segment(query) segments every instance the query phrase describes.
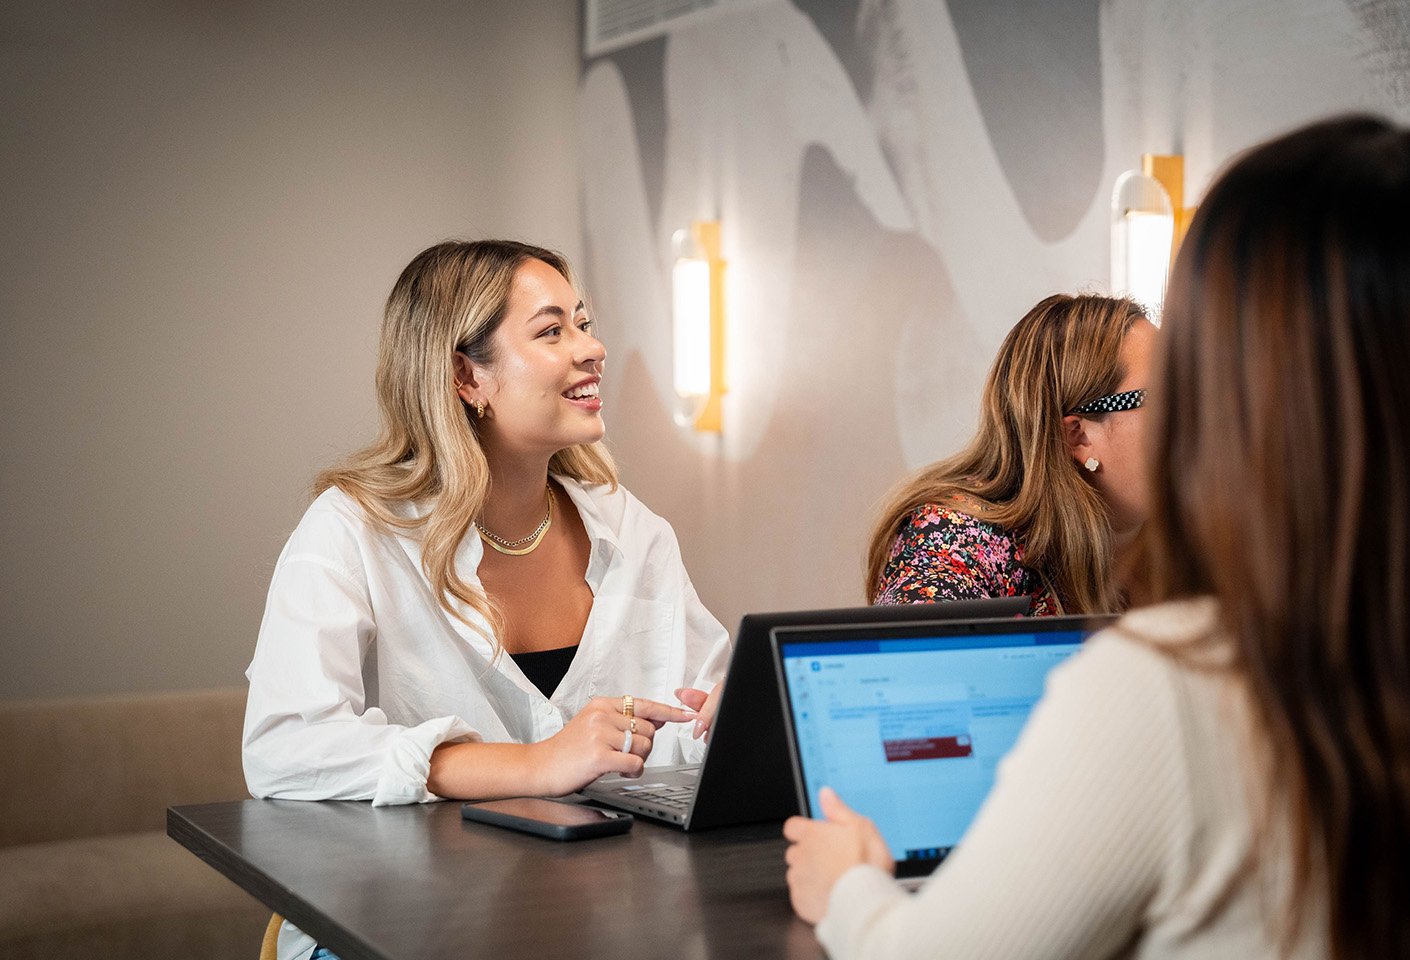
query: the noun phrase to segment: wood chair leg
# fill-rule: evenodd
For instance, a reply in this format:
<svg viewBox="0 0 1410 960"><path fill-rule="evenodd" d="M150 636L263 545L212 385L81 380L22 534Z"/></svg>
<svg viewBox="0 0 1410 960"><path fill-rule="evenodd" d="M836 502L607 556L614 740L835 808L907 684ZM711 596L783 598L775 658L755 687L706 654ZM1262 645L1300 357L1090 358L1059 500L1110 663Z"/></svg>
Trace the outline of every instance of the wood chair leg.
<svg viewBox="0 0 1410 960"><path fill-rule="evenodd" d="M260 952L260 960L276 960L277 954L278 935L284 919L278 914L273 914L264 934Z"/></svg>

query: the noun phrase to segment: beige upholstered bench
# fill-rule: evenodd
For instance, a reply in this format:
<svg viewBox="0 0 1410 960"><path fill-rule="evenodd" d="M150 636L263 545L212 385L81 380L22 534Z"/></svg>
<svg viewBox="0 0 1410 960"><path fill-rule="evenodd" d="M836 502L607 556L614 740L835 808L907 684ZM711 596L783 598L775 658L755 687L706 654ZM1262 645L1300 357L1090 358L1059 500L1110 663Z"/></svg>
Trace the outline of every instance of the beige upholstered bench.
<svg viewBox="0 0 1410 960"><path fill-rule="evenodd" d="M165 810L168 805L239 799L247 796L240 761L240 739L245 693L239 689L115 698L0 703L0 959L40 957L255 958L270 912L165 835Z"/></svg>

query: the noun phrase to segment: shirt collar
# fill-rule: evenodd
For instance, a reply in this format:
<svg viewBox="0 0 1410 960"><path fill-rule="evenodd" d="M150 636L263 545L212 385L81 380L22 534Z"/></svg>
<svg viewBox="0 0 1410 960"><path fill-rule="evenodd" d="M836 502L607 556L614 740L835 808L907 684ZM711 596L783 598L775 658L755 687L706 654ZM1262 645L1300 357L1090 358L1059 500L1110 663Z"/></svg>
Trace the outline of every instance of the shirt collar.
<svg viewBox="0 0 1410 960"><path fill-rule="evenodd" d="M562 475L553 475L552 479L556 480L568 494L578 512L590 541L590 555L585 579L595 595L613 561L624 556L625 552L620 541L603 516L596 498L589 493L581 481Z"/></svg>
<svg viewBox="0 0 1410 960"><path fill-rule="evenodd" d="M560 484L576 507L590 541L590 556L585 578L595 595L607 571L614 560L625 555L622 544L603 515L596 498L591 495L582 482L567 476L554 474L551 478ZM457 550L457 562L462 568L477 571L486 548L472 525ZM411 516L422 516L429 512L430 504L421 502L404 504L403 509ZM418 547L420 538L414 538Z"/></svg>

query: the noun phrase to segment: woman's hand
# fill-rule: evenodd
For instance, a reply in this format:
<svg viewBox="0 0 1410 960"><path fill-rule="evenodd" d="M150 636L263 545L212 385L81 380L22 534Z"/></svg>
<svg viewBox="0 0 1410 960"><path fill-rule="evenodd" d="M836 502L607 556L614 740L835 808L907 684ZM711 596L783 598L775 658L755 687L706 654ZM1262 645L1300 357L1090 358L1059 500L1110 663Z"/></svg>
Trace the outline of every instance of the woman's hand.
<svg viewBox="0 0 1410 960"><path fill-rule="evenodd" d="M606 773L618 773L628 777L640 777L652 748L655 732L666 722L686 722L696 719L693 711L633 697L633 717L623 714L624 697L599 697L592 700L555 735L532 746L538 795L561 796L576 791Z"/></svg>
<svg viewBox="0 0 1410 960"><path fill-rule="evenodd" d="M797 914L805 921L816 924L825 915L832 889L843 873L857 864L870 863L890 873L894 872L894 862L884 841L872 821L847 807L831 788L823 787L818 798L826 821L794 816L785 821L784 836L792 842L785 854L790 899Z"/></svg>
<svg viewBox="0 0 1410 960"><path fill-rule="evenodd" d="M697 739L704 735L708 743L708 732L716 712L724 684L721 679L708 694L696 688L678 688L675 692L677 697L690 709L696 712L695 723L692 738Z"/></svg>

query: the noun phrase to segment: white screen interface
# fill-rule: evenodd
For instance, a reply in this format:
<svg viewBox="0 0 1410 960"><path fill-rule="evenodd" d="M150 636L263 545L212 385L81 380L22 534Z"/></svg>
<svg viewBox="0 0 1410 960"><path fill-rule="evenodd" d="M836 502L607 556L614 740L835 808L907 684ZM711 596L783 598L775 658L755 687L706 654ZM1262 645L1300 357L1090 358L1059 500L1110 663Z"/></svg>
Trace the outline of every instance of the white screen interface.
<svg viewBox="0 0 1410 960"><path fill-rule="evenodd" d="M999 760L1012 747L1042 691L1049 670L1081 647L1082 631L1051 632L955 637L779 643L798 748L811 814L818 817L817 797L821 786L831 786L849 806L874 820L897 861L942 859L960 839L991 788Z"/></svg>

